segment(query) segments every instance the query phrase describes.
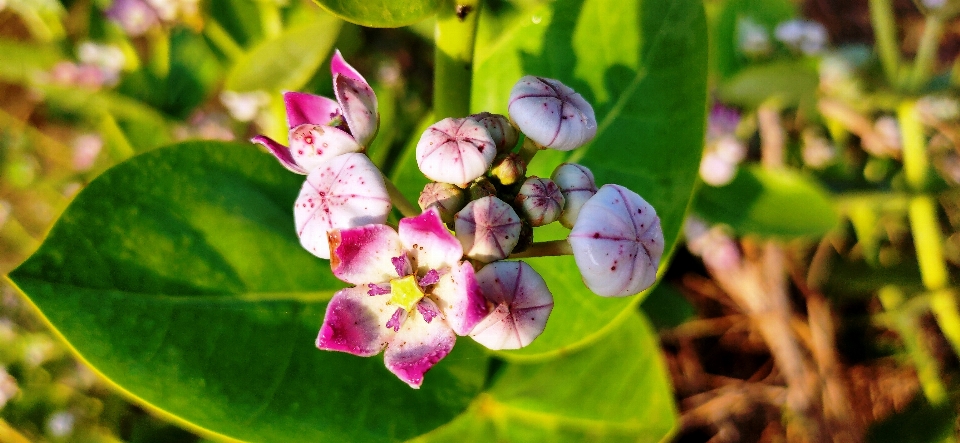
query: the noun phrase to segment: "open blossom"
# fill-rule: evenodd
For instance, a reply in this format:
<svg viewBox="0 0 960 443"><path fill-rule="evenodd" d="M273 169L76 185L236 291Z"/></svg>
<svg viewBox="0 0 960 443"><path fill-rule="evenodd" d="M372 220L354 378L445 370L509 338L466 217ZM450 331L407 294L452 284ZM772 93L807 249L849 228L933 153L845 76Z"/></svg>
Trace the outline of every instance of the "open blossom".
<svg viewBox="0 0 960 443"><path fill-rule="evenodd" d="M334 229L344 229L374 223L384 223L391 208L391 203L381 173L365 155L357 153L339 155L310 172L295 203L294 214L296 229L303 247L320 258L329 259L328 232Z"/></svg>
<svg viewBox="0 0 960 443"><path fill-rule="evenodd" d="M288 91L284 96L289 132L289 148L263 135L255 136L252 141L263 145L290 171L304 175L332 158L345 153L360 152L372 141L379 127L379 115L377 111L377 99L372 89L362 76L343 59L340 52L336 51L331 61L336 101L316 95Z"/></svg>
<svg viewBox="0 0 960 443"><path fill-rule="evenodd" d="M427 371L451 351L458 335L466 335L488 314L488 308L480 290L471 264L462 260L463 250L458 240L444 227L436 210L431 208L419 216L401 219L397 232L385 225L375 224L330 232L332 273L342 280L356 286L338 291L330 301L316 344L319 349L344 352L360 356L374 356L385 349L384 359L386 367L413 388L419 388Z"/></svg>

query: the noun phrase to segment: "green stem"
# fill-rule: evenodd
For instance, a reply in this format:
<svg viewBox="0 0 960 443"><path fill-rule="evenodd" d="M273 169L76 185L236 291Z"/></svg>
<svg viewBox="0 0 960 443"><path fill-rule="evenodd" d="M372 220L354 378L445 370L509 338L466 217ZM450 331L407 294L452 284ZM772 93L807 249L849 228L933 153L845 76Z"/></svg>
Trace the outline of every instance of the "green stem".
<svg viewBox="0 0 960 443"><path fill-rule="evenodd" d="M938 52L944 31L944 24L941 18L935 15L928 15L926 19L923 33L919 44L918 49L910 79L910 90L916 91L924 87L931 77L937 61Z"/></svg>
<svg viewBox="0 0 960 443"><path fill-rule="evenodd" d="M261 24L264 34L267 39L272 39L278 36L283 31L283 25L278 2L271 0L260 0L256 2L260 16Z"/></svg>
<svg viewBox="0 0 960 443"><path fill-rule="evenodd" d="M929 162L923 127L917 116L915 101L904 101L897 109L897 115L902 135L904 172L908 185L915 191L925 189L929 167Z"/></svg>
<svg viewBox="0 0 960 443"><path fill-rule="evenodd" d="M217 21L212 19L208 19L203 28L203 33L229 60L233 61L237 59L244 53L243 49Z"/></svg>
<svg viewBox="0 0 960 443"><path fill-rule="evenodd" d="M536 242L532 244L524 251L512 254L508 257L511 259L537 257L573 255L572 247L567 239L542 242Z"/></svg>
<svg viewBox="0 0 960 443"><path fill-rule="evenodd" d="M937 405L946 400L946 390L940 378L936 360L927 348L919 333L922 329L919 326L915 315L901 308L905 300L905 296L900 289L893 286L884 286L878 293L878 297L885 311L892 315L894 329L900 335L906 350L916 368L919 381L926 397L931 404Z"/></svg>
<svg viewBox="0 0 960 443"><path fill-rule="evenodd" d="M875 36L875 45L888 81L892 85L897 85L899 67L901 62L899 47L897 42L896 23L891 0L869 0L871 21Z"/></svg>
<svg viewBox="0 0 960 443"><path fill-rule="evenodd" d="M405 217L414 217L420 215L421 213L419 206L412 204L402 193L388 177L384 176L383 177L386 187L392 203L400 212Z"/></svg>
<svg viewBox="0 0 960 443"><path fill-rule="evenodd" d="M530 138L525 138L520 150L518 154L520 158L528 167L534 156L542 149L534 143Z"/></svg>
<svg viewBox="0 0 960 443"><path fill-rule="evenodd" d="M922 280L925 287L933 292L946 288L949 282L948 270L944 258L942 244L941 228L936 216L937 212L936 204L933 198L928 196L918 196L913 199L909 208L909 217L911 229L913 236Z"/></svg>
<svg viewBox="0 0 960 443"><path fill-rule="evenodd" d="M466 117L470 111L470 97L472 81L472 66L476 31L481 5L480 0L444 0L438 13L435 34L436 49L435 59L434 98L434 117L439 120L449 117Z"/></svg>
<svg viewBox="0 0 960 443"><path fill-rule="evenodd" d="M148 42L150 46L149 66L152 72L159 78L166 78L169 72L170 66L170 34L167 29L160 27L156 27L147 34Z"/></svg>

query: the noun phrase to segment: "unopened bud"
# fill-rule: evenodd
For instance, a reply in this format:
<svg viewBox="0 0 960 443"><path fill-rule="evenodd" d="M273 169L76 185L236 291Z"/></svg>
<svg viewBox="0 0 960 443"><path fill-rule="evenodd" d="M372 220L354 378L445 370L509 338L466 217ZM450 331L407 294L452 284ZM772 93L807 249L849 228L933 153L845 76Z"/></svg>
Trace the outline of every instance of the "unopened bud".
<svg viewBox="0 0 960 443"><path fill-rule="evenodd" d="M565 199L556 183L549 179L544 179L537 177L531 177L526 180L521 187L516 201L520 206L523 214L533 227L543 226L557 220L563 210Z"/></svg>
<svg viewBox="0 0 960 443"><path fill-rule="evenodd" d="M582 207L597 191L594 176L590 170L584 166L573 163L564 163L557 167L550 178L555 182L564 198L564 205L559 220L562 225L568 228L573 228Z"/></svg>
<svg viewBox="0 0 960 443"><path fill-rule="evenodd" d="M471 201L486 197L498 195L495 185L486 178L483 177L470 184L468 191L469 198Z"/></svg>
<svg viewBox="0 0 960 443"><path fill-rule="evenodd" d="M494 161L494 165L491 170L490 175L497 178L502 185L509 186L523 179L526 173L526 164L518 154L511 153Z"/></svg>
<svg viewBox="0 0 960 443"><path fill-rule="evenodd" d="M427 184L419 197L418 202L421 210L425 211L431 207L436 208L444 224L453 222L455 214L460 211L466 203L464 191L452 184L432 182Z"/></svg>
<svg viewBox="0 0 960 443"><path fill-rule="evenodd" d="M597 130L597 124L593 108L580 94L557 80L531 76L525 76L520 79L511 90L508 108L510 117L527 137L541 147L564 151L568 151L584 145L593 139Z"/></svg>
<svg viewBox="0 0 960 443"><path fill-rule="evenodd" d="M455 217L455 228L456 236L463 246L464 253L467 257L484 262L490 262L506 258L514 249L518 242L521 230L521 220L514 210L510 205L496 197L488 196L468 203Z"/></svg>
<svg viewBox="0 0 960 443"><path fill-rule="evenodd" d="M517 144L519 137L519 133L516 127L511 123L507 117L499 114L493 114L486 111L481 113L472 115L466 118L476 121L486 128L494 142L499 153L509 153Z"/></svg>

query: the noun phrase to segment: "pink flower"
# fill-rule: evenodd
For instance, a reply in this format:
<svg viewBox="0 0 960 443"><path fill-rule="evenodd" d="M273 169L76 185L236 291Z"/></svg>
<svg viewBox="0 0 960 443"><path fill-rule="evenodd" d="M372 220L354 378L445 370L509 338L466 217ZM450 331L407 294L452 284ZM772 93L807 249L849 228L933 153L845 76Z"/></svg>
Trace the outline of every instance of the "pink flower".
<svg viewBox="0 0 960 443"><path fill-rule="evenodd" d="M554 304L553 297L542 277L529 265L521 261L498 261L484 266L476 275L480 288L487 300L493 304L494 308L474 329L470 335L476 341L492 350L518 349L528 345L542 333Z"/></svg>
<svg viewBox="0 0 960 443"><path fill-rule="evenodd" d="M463 250L458 240L445 228L436 210L431 207L419 216L400 220L398 232L386 225L374 224L329 232L333 275L356 286L338 291L330 301L316 344L319 349L344 352L360 356L374 356L385 349L384 358L386 367L413 388L419 388L427 371L451 351L458 335L467 335L489 311L477 283L472 265L462 260Z"/></svg>
<svg viewBox="0 0 960 443"><path fill-rule="evenodd" d="M360 152L372 141L379 127L379 115L377 111L377 100L373 90L361 75L343 59L340 52L336 51L331 61L336 101L320 96L296 92L285 92L284 97L287 115L290 148L262 135L255 136L252 141L263 145L290 171L304 175L335 156L352 152Z"/></svg>

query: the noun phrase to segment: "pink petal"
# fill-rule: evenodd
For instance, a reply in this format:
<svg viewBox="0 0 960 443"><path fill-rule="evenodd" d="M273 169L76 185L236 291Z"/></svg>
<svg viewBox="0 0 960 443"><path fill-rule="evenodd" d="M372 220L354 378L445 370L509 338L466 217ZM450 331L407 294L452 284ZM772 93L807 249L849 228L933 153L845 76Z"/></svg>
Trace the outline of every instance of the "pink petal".
<svg viewBox="0 0 960 443"><path fill-rule="evenodd" d="M343 116L351 133L358 143L363 146L368 146L375 136L379 127L379 119L377 98L372 88L363 81L343 75L337 74L334 77L334 91L343 112Z"/></svg>
<svg viewBox="0 0 960 443"><path fill-rule="evenodd" d="M656 273L664 246L664 240L660 222L653 207L635 193L621 186L608 184L601 187L597 194L585 203L569 237L575 260L587 287L597 294L603 296L623 296L635 294L651 286L656 281Z"/></svg>
<svg viewBox="0 0 960 443"><path fill-rule="evenodd" d="M296 92L284 92L283 97L286 110L288 127L292 129L303 124L326 125L332 121L336 116L340 114L340 108L336 101L328 98L311 94Z"/></svg>
<svg viewBox="0 0 960 443"><path fill-rule="evenodd" d="M429 127L423 134L417 144L416 155L418 166L425 176L435 181L457 185L462 188L466 188L470 182L484 174L490 167L496 154L496 147L493 140L485 128L478 122L467 119L447 118Z"/></svg>
<svg viewBox="0 0 960 443"><path fill-rule="evenodd" d="M384 224L391 207L390 202L381 173L365 155L356 152L335 157L309 174L305 183L295 204L294 213L297 232L304 248L320 258L329 258L328 232L333 229L344 229L370 224Z"/></svg>
<svg viewBox="0 0 960 443"><path fill-rule="evenodd" d="M388 369L413 388L418 389L422 383L424 374L451 351L456 341L456 335L444 321L436 318L428 324L418 312L414 311L410 313L408 318L390 342L384 354L385 364Z"/></svg>
<svg viewBox="0 0 960 443"><path fill-rule="evenodd" d="M402 219L399 223L398 231L403 247L414 260L418 266L417 273L423 275L431 270L443 271L457 265L463 255L463 248L455 236L444 226L436 209L429 208L420 215Z"/></svg>
<svg viewBox="0 0 960 443"><path fill-rule="evenodd" d="M350 135L338 128L328 126L309 124L305 124L296 127L289 132L290 154L300 167L307 171L311 171L334 157L351 152L359 152L363 149Z"/></svg>
<svg viewBox="0 0 960 443"><path fill-rule="evenodd" d="M329 302L319 334L316 340L316 345L319 349L344 352L360 356L372 356L377 354L386 346L394 333L385 327L393 311L393 307L387 305L388 297L367 296L368 289L365 285L339 290Z"/></svg>
<svg viewBox="0 0 960 443"><path fill-rule="evenodd" d="M528 345L542 333L554 304L553 298L543 279L532 267L521 261L499 261L486 266L476 274L478 283L485 297L495 306L494 310L473 329L471 335L476 341L490 349L496 350L521 348Z"/></svg>
<svg viewBox="0 0 960 443"><path fill-rule="evenodd" d="M380 224L372 224L349 229L333 230L328 235L331 253L331 267L335 276L344 281L352 284L359 285L372 282L377 283L386 282L398 277L391 259L404 254L399 236L391 227Z"/></svg>
<svg viewBox="0 0 960 443"><path fill-rule="evenodd" d="M292 172L304 175L308 172L301 167L300 167L292 157L290 149L264 135L259 135L251 139L251 142L260 144L267 148L278 160L284 167Z"/></svg>
<svg viewBox="0 0 960 443"><path fill-rule="evenodd" d="M330 65L331 69L331 73L333 76L340 75L352 78L362 82L365 84L369 83L363 78L359 72L346 62L339 50L335 50Z"/></svg>
<svg viewBox="0 0 960 443"><path fill-rule="evenodd" d="M505 258L511 253L518 243L521 229L521 220L512 207L496 197L488 196L473 201L466 205L455 217L456 236L462 245L466 255L470 258L484 262L490 262Z"/></svg>
<svg viewBox="0 0 960 443"><path fill-rule="evenodd" d="M443 312L447 322L457 335L466 335L487 315L488 311L487 303L481 292L475 277L473 266L468 262L462 262L459 266L455 267L449 272L441 277L431 293L441 311Z"/></svg>
<svg viewBox="0 0 960 443"><path fill-rule="evenodd" d="M571 150L583 145L593 139L597 130L597 124L594 112L590 104L577 92L556 80L532 76L525 76L518 81L511 91L508 109L511 118L525 135L540 146L563 151Z"/></svg>

